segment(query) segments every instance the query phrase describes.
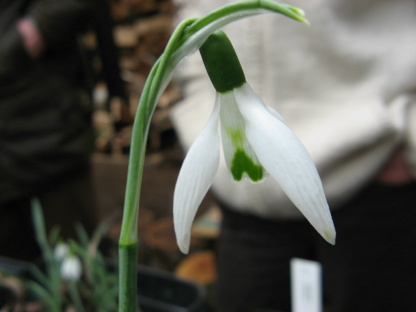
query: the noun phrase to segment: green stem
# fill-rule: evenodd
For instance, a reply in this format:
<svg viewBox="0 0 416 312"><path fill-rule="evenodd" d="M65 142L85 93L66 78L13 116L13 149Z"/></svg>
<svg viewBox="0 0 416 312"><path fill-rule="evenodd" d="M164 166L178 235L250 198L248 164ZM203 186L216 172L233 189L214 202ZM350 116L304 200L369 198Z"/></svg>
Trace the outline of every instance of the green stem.
<svg viewBox="0 0 416 312"><path fill-rule="evenodd" d="M181 39L178 43L179 47L194 34L211 23L224 17L236 14L241 14L241 18L252 15L259 14L258 9L264 9L265 13L267 11L281 14L300 22L308 24L308 21L303 16L303 11L295 7L289 5L278 3L268 0L249 0L245 1L237 1L233 3L225 5L199 19L188 28ZM258 12L251 13L254 9Z"/></svg>
<svg viewBox="0 0 416 312"><path fill-rule="evenodd" d="M138 248L137 244L133 244L127 245L120 246L119 252L120 260L119 264L120 268L119 278L121 283L120 286L119 311L130 312L134 312L138 311L137 296L137 268Z"/></svg>
<svg viewBox="0 0 416 312"><path fill-rule="evenodd" d="M119 288L120 312L130 312L137 311L137 282L138 226L139 205L142 176L146 150L146 146L151 119L154 112L161 89L169 64L169 60L176 42L181 35L183 31L194 20L188 20L178 26L173 34L163 54L153 67L146 82L141 98L139 102L133 127L129 165L126 189L122 226L119 243Z"/></svg>
<svg viewBox="0 0 416 312"><path fill-rule="evenodd" d="M169 63L169 59L176 45L178 38L182 35L183 31L187 26L195 20L191 19L186 21L178 26L167 45L165 51L152 68L143 90L138 106L133 127L131 143L131 151L130 155L126 189L122 227L119 244L123 245L136 243L138 239L137 235L138 211L142 175L145 157L148 132L150 124L157 102Z"/></svg>

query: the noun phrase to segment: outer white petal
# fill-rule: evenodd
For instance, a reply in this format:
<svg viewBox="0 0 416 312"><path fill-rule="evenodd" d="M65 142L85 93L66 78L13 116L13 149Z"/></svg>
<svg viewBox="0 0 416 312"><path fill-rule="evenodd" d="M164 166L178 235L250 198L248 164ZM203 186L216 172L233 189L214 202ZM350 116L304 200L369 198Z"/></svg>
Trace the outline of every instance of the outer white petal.
<svg viewBox="0 0 416 312"><path fill-rule="evenodd" d="M174 224L177 241L178 246L183 253L188 253L190 241L190 230L197 210L213 181L218 168L219 162L220 141L218 131L219 109L218 100L214 107L213 112L204 128L191 147L186 156L179 174L175 189L173 206Z"/></svg>
<svg viewBox="0 0 416 312"><path fill-rule="evenodd" d="M319 175L313 162L303 145L295 135L280 119L276 118L255 94L247 83L246 84L234 91L242 114L246 120L246 134L249 141L263 166L278 183L286 194L314 227L328 243L335 244L335 229Z"/></svg>

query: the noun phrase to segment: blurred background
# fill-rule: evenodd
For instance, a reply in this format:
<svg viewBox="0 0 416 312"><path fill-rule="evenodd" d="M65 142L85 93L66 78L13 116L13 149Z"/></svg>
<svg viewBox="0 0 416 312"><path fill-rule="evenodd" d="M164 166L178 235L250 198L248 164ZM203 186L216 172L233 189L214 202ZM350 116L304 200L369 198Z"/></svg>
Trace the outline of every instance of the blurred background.
<svg viewBox="0 0 416 312"><path fill-rule="evenodd" d="M197 213L193 228L189 255L182 254L176 245L172 212L174 187L187 144L191 142L214 97L201 62L187 63L161 96L150 125L139 210L139 263L195 282L206 288L210 307L216 290L240 312L255 307L280 305L281 299L289 312L289 261L293 256L321 261L326 269L323 279L332 304L339 309L325 311L369 311L377 301L379 311L413 311L416 305L413 287L415 278L414 185L414 156L416 139L414 124L415 96L414 26L415 2L402 0L398 6L389 1L341 1L313 2L293 0L310 13L313 27L308 28L289 20L274 22L266 18L249 21L229 31L243 64L255 89L265 94L266 103L274 103L307 148L319 169L330 206L338 234L336 248L325 244L270 178L258 191L246 185L241 189L225 178L214 181L217 202L209 192ZM110 224L101 245L106 257L117 259L118 245L124 201L133 120L146 79L154 63L163 52L179 16L198 16L227 1L133 0L0 0L0 255L32 261L39 258L31 217L31 198L38 197L43 208L48 231L57 224L64 239L76 236L72 228L78 219L89 234L101 224ZM221 311L229 312L223 299ZM218 171L229 174L224 165ZM221 273L216 276L216 262ZM283 39L269 42L277 36ZM220 222L223 234L219 237Z"/></svg>
<svg viewBox="0 0 416 312"><path fill-rule="evenodd" d="M36 243L28 240L35 235L29 230L21 230L30 227L29 197L39 196L43 206L48 230L54 225L60 225L63 237L75 235L69 228L75 224L65 224L79 219L89 232L102 223L109 222L110 228L103 241L104 256L117 259L118 246L127 174L132 125L138 102L147 77L154 63L162 53L171 33L177 9L172 0L126 0L90 1L95 4L94 24L84 23L86 16L82 1L66 1L61 11L60 2L28 1L24 0L19 2L0 1L0 32L2 43L0 50L0 104L0 145L1 155L5 155L7 151L12 151L24 159L26 155L30 161L32 156L25 148L30 145L38 158L38 165L28 165L26 169L16 170L20 165L13 167L6 164L10 160L0 159L1 176L0 181L0 206L4 213L0 227L1 237L0 255L32 260L39 254L31 248ZM147 144L147 153L142 186L139 228L140 241L139 262L144 265L170 272L205 285L211 285L215 279L213 255L211 251L217 233L219 213L211 197L207 196L198 215L210 212L209 222L214 221L198 229L192 242L192 255L186 257L178 249L173 229L172 206L174 186L184 154L169 118L170 107L181 98L181 89L172 82L162 96L154 114ZM40 116L40 111L32 101L30 90L35 89L43 78L42 69L57 79L56 72L76 73L75 67L64 57L59 56L75 55L69 42L76 41L83 63L84 74L70 82L71 87L82 80L81 98L87 88L89 94L85 102L93 132L93 139L90 143L90 164L77 171L84 171L82 184L76 181L71 187L63 186L64 192L60 194L54 191L63 180L70 179L75 166L57 174L43 175L54 157L38 149L41 144L24 141L35 133L44 138L54 132L53 127L38 133L27 121L19 122L23 117L30 121L29 114ZM13 109L12 99L20 99L18 89L25 76L31 77L32 70L41 77L24 86L28 96L19 112ZM30 26L32 16L44 36L43 43L32 51L26 46L40 39ZM44 98L54 99L53 92L60 93L45 81ZM44 125L51 107L58 107L50 100L50 107L45 109L45 115L36 121L36 127ZM28 38L15 36L17 30L23 32L28 31ZM61 104L64 109L59 114L66 117L65 98ZM81 31L77 24L87 24L87 31ZM19 123L22 134L11 131ZM53 142L45 140L45 146L54 149ZM26 181L32 168L34 180ZM16 118L7 120L7 114L11 111ZM61 141L69 142L73 135L64 137ZM29 52L20 54L22 46ZM12 162L19 157L10 156ZM17 190L15 195L8 190ZM35 180L39 174L41 182Z"/></svg>

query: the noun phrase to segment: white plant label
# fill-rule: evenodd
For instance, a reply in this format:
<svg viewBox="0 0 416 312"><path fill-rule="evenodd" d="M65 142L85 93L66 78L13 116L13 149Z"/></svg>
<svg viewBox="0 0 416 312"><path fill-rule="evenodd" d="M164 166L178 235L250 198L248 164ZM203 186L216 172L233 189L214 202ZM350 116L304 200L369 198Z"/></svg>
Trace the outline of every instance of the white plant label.
<svg viewBox="0 0 416 312"><path fill-rule="evenodd" d="M294 258L290 261L291 279L291 290L292 312L322 312L322 271L320 262L296 258Z"/></svg>

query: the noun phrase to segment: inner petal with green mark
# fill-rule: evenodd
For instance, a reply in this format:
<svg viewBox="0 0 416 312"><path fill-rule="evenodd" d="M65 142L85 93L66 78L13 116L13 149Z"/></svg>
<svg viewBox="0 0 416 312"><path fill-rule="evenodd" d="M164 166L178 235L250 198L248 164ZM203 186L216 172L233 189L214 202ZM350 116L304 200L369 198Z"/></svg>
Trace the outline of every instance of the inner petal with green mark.
<svg viewBox="0 0 416 312"><path fill-rule="evenodd" d="M260 182L263 178L263 173L264 169L261 165L257 165L247 153L242 149L236 149L234 156L232 160L230 169L234 179L237 181L241 181L245 172L249 178L254 182Z"/></svg>

